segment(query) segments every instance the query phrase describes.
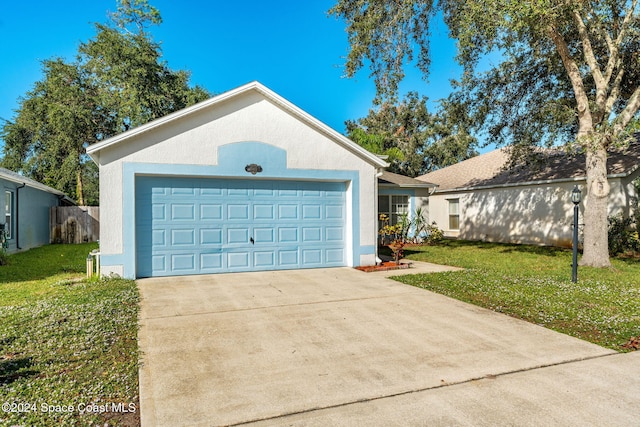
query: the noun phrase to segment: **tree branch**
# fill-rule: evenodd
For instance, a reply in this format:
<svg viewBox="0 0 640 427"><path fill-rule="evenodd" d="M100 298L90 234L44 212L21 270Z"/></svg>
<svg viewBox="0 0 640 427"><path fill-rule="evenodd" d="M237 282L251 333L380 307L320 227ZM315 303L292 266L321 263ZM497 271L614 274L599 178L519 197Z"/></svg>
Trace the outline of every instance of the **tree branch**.
<svg viewBox="0 0 640 427"><path fill-rule="evenodd" d="M616 138L625 130L628 125L640 108L640 86L635 89L635 90L629 99L627 104L623 111L619 115L616 119L615 124L613 128L613 137Z"/></svg>
<svg viewBox="0 0 640 427"><path fill-rule="evenodd" d="M629 24L634 14L634 12L638 5L638 0L632 0L630 7L627 10L616 39L613 43L607 33L607 43L609 47L610 54L605 75L608 82L616 68L619 67L619 48L621 45L628 30Z"/></svg>
<svg viewBox="0 0 640 427"><path fill-rule="evenodd" d="M588 96L585 90L584 85L580 71L575 61L571 56L568 46L564 38L552 24L547 30L551 38L554 43L563 63L565 69L571 82L577 104L580 131L579 129L578 134L585 131L585 126L589 130L593 130L593 121L589 107L589 101Z"/></svg>
<svg viewBox="0 0 640 427"><path fill-rule="evenodd" d="M620 67L621 63L621 59L619 59L617 66L619 69L609 93L609 96L607 100L605 105L604 120L607 120L611 113L614 105L618 98L620 94L620 89L623 77L625 73L625 69Z"/></svg>
<svg viewBox="0 0 640 427"><path fill-rule="evenodd" d="M584 56L586 61L590 68L596 85L597 92L596 99L596 105L603 108L606 94L606 87L608 83L604 78L601 70L594 53L587 29L580 14L576 9L572 13L575 22L578 28L580 38L582 43Z"/></svg>

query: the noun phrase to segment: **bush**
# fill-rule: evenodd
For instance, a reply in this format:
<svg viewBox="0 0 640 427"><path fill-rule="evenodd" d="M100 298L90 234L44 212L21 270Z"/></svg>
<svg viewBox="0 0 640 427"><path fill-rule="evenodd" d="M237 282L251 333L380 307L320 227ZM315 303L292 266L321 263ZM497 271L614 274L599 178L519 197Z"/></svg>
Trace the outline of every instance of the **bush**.
<svg viewBox="0 0 640 427"><path fill-rule="evenodd" d="M435 221L425 227L426 235L422 239L422 243L428 245L432 245L438 243L443 240L444 236L443 230L439 229Z"/></svg>
<svg viewBox="0 0 640 427"><path fill-rule="evenodd" d="M3 266L8 264L9 256L4 248L0 248L0 266Z"/></svg>
<svg viewBox="0 0 640 427"><path fill-rule="evenodd" d="M640 239L638 233L638 223L637 218L619 216L609 217L608 222L609 222L608 229L609 251L611 255L615 255L623 253L640 253Z"/></svg>

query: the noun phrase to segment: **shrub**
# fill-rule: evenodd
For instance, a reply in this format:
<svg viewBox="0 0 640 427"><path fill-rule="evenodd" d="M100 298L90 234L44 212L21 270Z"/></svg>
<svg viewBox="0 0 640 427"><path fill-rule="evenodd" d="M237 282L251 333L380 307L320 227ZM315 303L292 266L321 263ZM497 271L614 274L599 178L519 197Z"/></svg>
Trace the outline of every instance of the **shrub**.
<svg viewBox="0 0 640 427"><path fill-rule="evenodd" d="M444 234L443 230L439 229L435 221L425 227L425 231L426 235L422 239L422 243L428 245L433 245L443 240Z"/></svg>
<svg viewBox="0 0 640 427"><path fill-rule="evenodd" d="M638 227L637 218L633 217L625 217L621 215L608 218L608 231L609 251L611 255L615 255L623 253L636 253L640 252L640 239L638 235Z"/></svg>
<svg viewBox="0 0 640 427"><path fill-rule="evenodd" d="M8 264L9 256L4 248L0 248L0 266L3 266Z"/></svg>

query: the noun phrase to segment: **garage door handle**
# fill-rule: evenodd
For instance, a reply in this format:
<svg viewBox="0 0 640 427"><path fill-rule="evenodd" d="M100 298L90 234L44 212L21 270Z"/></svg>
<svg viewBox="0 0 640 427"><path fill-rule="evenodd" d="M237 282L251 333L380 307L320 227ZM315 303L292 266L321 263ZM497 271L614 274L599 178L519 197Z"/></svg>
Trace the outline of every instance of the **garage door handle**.
<svg viewBox="0 0 640 427"><path fill-rule="evenodd" d="M251 244L255 244L255 242L252 236L250 239Z"/></svg>

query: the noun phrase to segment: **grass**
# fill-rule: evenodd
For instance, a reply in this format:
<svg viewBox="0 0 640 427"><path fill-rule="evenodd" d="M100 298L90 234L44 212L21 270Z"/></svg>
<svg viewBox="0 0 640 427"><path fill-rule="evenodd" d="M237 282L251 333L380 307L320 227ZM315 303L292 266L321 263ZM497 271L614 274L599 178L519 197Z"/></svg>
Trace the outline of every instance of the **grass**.
<svg viewBox="0 0 640 427"><path fill-rule="evenodd" d="M116 278L83 280L86 256L96 244L77 245L50 245L10 256L8 265L0 267L0 405L0 426L51 426L119 425L132 426L139 425L138 400L138 371L137 324L139 298L135 282Z"/></svg>
<svg viewBox="0 0 640 427"><path fill-rule="evenodd" d="M396 280L516 317L617 351L628 351L622 346L632 338L640 335L640 263L636 260L613 259L611 269L580 267L578 271L578 284L571 283L571 251L556 248L457 241L446 241L438 246L418 246L405 248L405 257L414 260L463 267L464 271L431 274L397 276Z"/></svg>

